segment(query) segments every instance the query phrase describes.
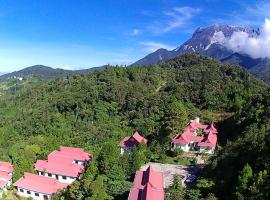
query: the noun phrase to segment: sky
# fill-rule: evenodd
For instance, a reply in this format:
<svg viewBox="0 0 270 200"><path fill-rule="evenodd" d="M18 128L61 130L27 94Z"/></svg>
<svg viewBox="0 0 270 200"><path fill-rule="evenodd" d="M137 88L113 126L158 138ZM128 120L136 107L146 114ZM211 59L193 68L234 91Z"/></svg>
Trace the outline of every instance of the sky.
<svg viewBox="0 0 270 200"><path fill-rule="evenodd" d="M80 69L100 66L106 64L114 64L127 65L160 48L173 49L187 40L198 27L204 27L218 23L222 24L239 25L253 28L262 26L266 17L270 19L270 1L242 0L170 0L49 0L0 0L0 72L8 72L39 64L50 66L55 68L74 69Z"/></svg>

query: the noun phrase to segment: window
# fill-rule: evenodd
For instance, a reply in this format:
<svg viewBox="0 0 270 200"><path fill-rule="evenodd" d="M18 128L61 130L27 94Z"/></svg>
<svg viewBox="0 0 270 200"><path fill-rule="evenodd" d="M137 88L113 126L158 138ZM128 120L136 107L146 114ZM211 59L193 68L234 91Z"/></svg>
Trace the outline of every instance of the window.
<svg viewBox="0 0 270 200"><path fill-rule="evenodd" d="M40 193L35 193L35 197L36 195L38 198L39 194Z"/></svg>
<svg viewBox="0 0 270 200"><path fill-rule="evenodd" d="M49 175L47 176L52 177L52 174L50 173L47 174Z"/></svg>
<svg viewBox="0 0 270 200"><path fill-rule="evenodd" d="M48 200L49 199L47 195L42 196L44 197L44 200Z"/></svg>
<svg viewBox="0 0 270 200"><path fill-rule="evenodd" d="M42 176L44 176L44 172L40 172Z"/></svg>
<svg viewBox="0 0 270 200"><path fill-rule="evenodd" d="M78 164L80 162L76 160L75 163Z"/></svg>
<svg viewBox="0 0 270 200"><path fill-rule="evenodd" d="M66 176L62 176L62 179L66 180L68 178Z"/></svg>
<svg viewBox="0 0 270 200"><path fill-rule="evenodd" d="M31 194L31 192L29 191L27 191L27 194Z"/></svg>
<svg viewBox="0 0 270 200"><path fill-rule="evenodd" d="M24 190L22 189L18 190L21 192L24 192Z"/></svg>

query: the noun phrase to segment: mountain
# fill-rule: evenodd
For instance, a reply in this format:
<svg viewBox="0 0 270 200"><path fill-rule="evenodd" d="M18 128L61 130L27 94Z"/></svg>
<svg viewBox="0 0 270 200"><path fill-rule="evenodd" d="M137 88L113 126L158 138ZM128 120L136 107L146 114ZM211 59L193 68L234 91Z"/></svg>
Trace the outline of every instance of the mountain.
<svg viewBox="0 0 270 200"><path fill-rule="evenodd" d="M214 25L209 27L203 28L198 28L194 33L190 39L181 45L177 48L171 51L164 49L160 49L154 52L139 60L131 65L138 66L142 66L152 64L156 64L168 60L177 56L192 52L196 52L200 54L212 57L226 63L238 64L248 69L252 73L257 76L267 81L270 78L265 78L264 76L266 72L270 72L270 59L265 58L263 59L255 59L247 55L239 53L236 53L224 46L220 40L221 36L224 36L226 38L230 38L234 32L243 32L247 33L249 37L258 37L260 34L260 30L254 30L246 28L234 26L224 25Z"/></svg>
<svg viewBox="0 0 270 200"><path fill-rule="evenodd" d="M54 68L42 65L37 65L29 67L28 67L21 70L10 73L5 73L7 74L0 75L0 80L6 79L8 78L12 78L16 77L16 78L33 76L45 79L49 79L74 75L78 75L79 74L92 72L101 70L105 68L106 68L106 66L90 68L89 69L77 70L70 70L58 69L54 69Z"/></svg>

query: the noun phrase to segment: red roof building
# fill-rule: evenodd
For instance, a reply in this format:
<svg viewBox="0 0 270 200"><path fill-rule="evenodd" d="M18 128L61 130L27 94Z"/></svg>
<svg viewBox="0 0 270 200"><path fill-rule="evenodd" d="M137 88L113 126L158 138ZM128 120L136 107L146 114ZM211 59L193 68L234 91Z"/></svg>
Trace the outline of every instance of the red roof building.
<svg viewBox="0 0 270 200"><path fill-rule="evenodd" d="M29 173L24 173L24 176L14 183L14 186L17 187L17 194L21 196L30 197L34 199L50 199L52 194L54 194L61 190L65 189L68 185L69 184L62 183L56 180L50 178L37 175Z"/></svg>
<svg viewBox="0 0 270 200"><path fill-rule="evenodd" d="M199 118L196 119L191 121L182 134L178 134L173 138L172 143L172 148L181 148L183 151L188 152L192 146L195 150L199 150L199 152L204 152L208 153L213 154L217 143L217 134L218 132L213 122L209 125L204 125L199 122ZM197 136L197 130L202 130L204 135L202 136Z"/></svg>
<svg viewBox="0 0 270 200"><path fill-rule="evenodd" d="M130 191L128 200L164 200L164 188L163 177L163 173L153 170L151 166L149 166L149 168L145 171L137 171L135 177L132 188Z"/></svg>
<svg viewBox="0 0 270 200"><path fill-rule="evenodd" d="M147 139L146 139L137 132L136 132L131 136L126 137L120 142L120 146L121 154L125 153L123 152L128 152L132 150L132 148L136 147L137 146L142 143L147 144Z"/></svg>
<svg viewBox="0 0 270 200"><path fill-rule="evenodd" d="M92 155L89 154L83 151L84 150L79 148L65 147L60 147L60 151L54 151L48 155L48 159L46 160L37 160L36 164L35 165L35 169L39 175L57 179L61 182L70 184L80 177L80 175L84 172L85 168L89 162L92 158Z"/></svg>
<svg viewBox="0 0 270 200"><path fill-rule="evenodd" d="M172 143L175 144L188 144L192 142L200 142L203 138L204 137L197 136L192 132L188 129L186 129L184 133L180 134L177 134L173 139Z"/></svg>

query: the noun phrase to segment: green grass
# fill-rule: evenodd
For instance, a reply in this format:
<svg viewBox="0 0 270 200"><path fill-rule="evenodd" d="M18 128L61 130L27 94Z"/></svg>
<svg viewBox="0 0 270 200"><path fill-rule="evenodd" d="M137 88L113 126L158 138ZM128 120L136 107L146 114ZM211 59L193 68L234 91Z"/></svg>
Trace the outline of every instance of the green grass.
<svg viewBox="0 0 270 200"><path fill-rule="evenodd" d="M164 160L163 159L162 163L170 164L183 165L187 166L192 165L194 165L194 158L186 157L184 157L180 155L175 157L166 156Z"/></svg>

